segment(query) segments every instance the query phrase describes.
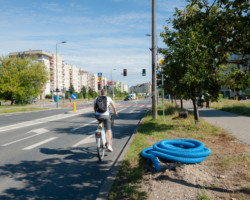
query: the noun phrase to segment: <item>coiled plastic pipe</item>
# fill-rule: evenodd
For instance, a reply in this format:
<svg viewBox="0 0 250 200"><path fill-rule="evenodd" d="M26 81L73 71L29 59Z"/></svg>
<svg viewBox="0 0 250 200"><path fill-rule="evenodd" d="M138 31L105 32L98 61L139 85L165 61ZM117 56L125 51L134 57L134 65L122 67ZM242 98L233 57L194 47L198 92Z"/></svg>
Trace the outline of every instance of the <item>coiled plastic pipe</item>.
<svg viewBox="0 0 250 200"><path fill-rule="evenodd" d="M152 160L153 163L157 172L161 170L161 166L157 158L158 157L163 159L172 161L176 162L192 164L197 163L199 163L206 159L207 156L211 154L211 150L206 147L205 147L203 143L199 141L190 139L174 139L170 140L164 140L160 142L154 144L153 147L149 147L144 149L141 154L144 157Z"/></svg>

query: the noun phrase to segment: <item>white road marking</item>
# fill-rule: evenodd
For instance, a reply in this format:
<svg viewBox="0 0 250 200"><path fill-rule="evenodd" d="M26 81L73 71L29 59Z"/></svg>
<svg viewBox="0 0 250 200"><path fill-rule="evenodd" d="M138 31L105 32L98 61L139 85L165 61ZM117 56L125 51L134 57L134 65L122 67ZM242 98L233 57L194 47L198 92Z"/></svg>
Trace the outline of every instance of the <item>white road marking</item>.
<svg viewBox="0 0 250 200"><path fill-rule="evenodd" d="M48 130L44 128L38 128L40 129L35 129L28 132L26 134L33 132L41 134L48 132L50 130Z"/></svg>
<svg viewBox="0 0 250 200"><path fill-rule="evenodd" d="M50 138L40 142L27 147L23 148L23 150L28 150L32 149L41 145L49 142L55 139L57 139L57 137L52 137Z"/></svg>
<svg viewBox="0 0 250 200"><path fill-rule="evenodd" d="M77 143L72 146L73 147L78 147L80 145L84 144L91 143L95 142L95 135L93 134L94 135L90 135Z"/></svg>
<svg viewBox="0 0 250 200"><path fill-rule="evenodd" d="M62 119L69 118L73 116L80 115L77 113L75 114L61 114L55 115L48 117L38 119L30 121L20 123L16 124L3 127L0 127L0 133L6 131L8 131L16 129L25 127L35 125L44 123L52 121L54 121Z"/></svg>
<svg viewBox="0 0 250 200"><path fill-rule="evenodd" d="M35 132L35 131L39 130L41 131L38 131L38 133L34 135L23 138L18 140L14 141L1 145L2 146L7 146L21 141L34 137L40 135L49 131L50 130L45 129L41 130L41 129L37 129L33 131L29 131L31 132Z"/></svg>

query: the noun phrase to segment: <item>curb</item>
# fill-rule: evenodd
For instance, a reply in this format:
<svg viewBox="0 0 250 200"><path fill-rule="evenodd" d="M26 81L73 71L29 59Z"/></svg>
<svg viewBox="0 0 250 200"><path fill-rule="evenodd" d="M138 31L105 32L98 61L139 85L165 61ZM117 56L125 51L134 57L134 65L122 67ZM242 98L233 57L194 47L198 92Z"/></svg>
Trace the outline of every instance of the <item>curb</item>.
<svg viewBox="0 0 250 200"><path fill-rule="evenodd" d="M77 112L69 111L64 112L64 114L81 114L92 111L94 112L92 107L87 108L78 110L75 111Z"/></svg>
<svg viewBox="0 0 250 200"><path fill-rule="evenodd" d="M103 183L100 189L100 191L96 199L97 200L106 200L109 194L110 190L117 175L122 164L122 162L130 146L133 141L136 134L142 122L142 121L148 112L147 111L138 123L137 126L132 134L128 140L120 153L117 158L114 162L112 167L110 169L110 175L108 175L106 179Z"/></svg>

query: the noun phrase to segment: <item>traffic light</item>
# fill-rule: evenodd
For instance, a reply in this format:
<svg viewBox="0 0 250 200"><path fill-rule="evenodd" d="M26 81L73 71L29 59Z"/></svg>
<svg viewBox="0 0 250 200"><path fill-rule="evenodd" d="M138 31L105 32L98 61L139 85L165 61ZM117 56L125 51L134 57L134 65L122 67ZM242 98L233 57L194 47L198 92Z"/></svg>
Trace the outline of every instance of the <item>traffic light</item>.
<svg viewBox="0 0 250 200"><path fill-rule="evenodd" d="M157 88L162 88L162 80L161 79L157 79Z"/></svg>
<svg viewBox="0 0 250 200"><path fill-rule="evenodd" d="M101 83L102 82L98 81L98 90L101 90Z"/></svg>
<svg viewBox="0 0 250 200"><path fill-rule="evenodd" d="M146 69L142 69L142 75L145 76L146 76Z"/></svg>
<svg viewBox="0 0 250 200"><path fill-rule="evenodd" d="M123 76L127 76L127 69L123 69Z"/></svg>

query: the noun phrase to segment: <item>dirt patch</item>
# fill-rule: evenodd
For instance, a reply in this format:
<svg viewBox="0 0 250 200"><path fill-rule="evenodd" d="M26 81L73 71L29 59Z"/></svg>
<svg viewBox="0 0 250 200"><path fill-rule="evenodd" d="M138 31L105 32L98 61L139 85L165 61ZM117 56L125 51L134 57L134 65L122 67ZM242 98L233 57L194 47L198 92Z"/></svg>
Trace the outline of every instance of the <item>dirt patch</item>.
<svg viewBox="0 0 250 200"><path fill-rule="evenodd" d="M202 195L203 199L207 194L208 199L224 199L241 200L250 199L250 192L249 177L250 169L249 162L245 162L245 164L235 166L233 162L227 161L225 166L223 159L227 157L235 159L243 159L245 155L249 160L249 146L233 141L229 142L218 137L217 139L206 142L206 146L209 146L212 152L211 156L201 163L197 164L189 164L171 163L164 161L160 161L162 168L160 172L156 173L151 166L146 166L147 170L143 177L143 181L140 185L141 190L147 193L149 200L162 199L187 200L202 199L202 198L198 198L198 194Z"/></svg>

